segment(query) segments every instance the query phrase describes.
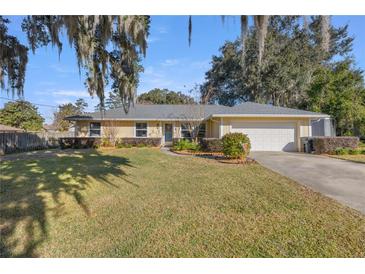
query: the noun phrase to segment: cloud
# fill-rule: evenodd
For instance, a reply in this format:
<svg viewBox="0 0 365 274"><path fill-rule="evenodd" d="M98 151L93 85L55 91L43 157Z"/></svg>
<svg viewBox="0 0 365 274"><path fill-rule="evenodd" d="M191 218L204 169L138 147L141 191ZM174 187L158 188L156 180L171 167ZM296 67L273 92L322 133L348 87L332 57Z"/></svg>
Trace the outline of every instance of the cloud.
<svg viewBox="0 0 365 274"><path fill-rule="evenodd" d="M175 66L180 64L182 62L178 59L168 59L164 60L161 64L161 65L166 67L167 66Z"/></svg>
<svg viewBox="0 0 365 274"><path fill-rule="evenodd" d="M211 60L209 59L205 59L207 60L195 61L190 64L191 68L195 69L199 69L208 70L210 68L210 64Z"/></svg>
<svg viewBox="0 0 365 274"><path fill-rule="evenodd" d="M50 65L50 68L57 72L57 73L64 74L74 74L78 73L78 70L75 68L73 68L59 64L54 64Z"/></svg>
<svg viewBox="0 0 365 274"><path fill-rule="evenodd" d="M151 36L147 38L147 43L149 44L157 42L161 40L159 37L153 36Z"/></svg>
<svg viewBox="0 0 365 274"><path fill-rule="evenodd" d="M87 91L83 90L57 90L52 92L52 95L58 97L60 96L65 97L90 97L90 95Z"/></svg>
<svg viewBox="0 0 365 274"><path fill-rule="evenodd" d="M57 100L54 102L58 105L61 105L71 103L73 102L70 100Z"/></svg>
<svg viewBox="0 0 365 274"><path fill-rule="evenodd" d="M167 34L168 32L168 28L164 26L159 26L161 27L156 27L156 31L160 34Z"/></svg>

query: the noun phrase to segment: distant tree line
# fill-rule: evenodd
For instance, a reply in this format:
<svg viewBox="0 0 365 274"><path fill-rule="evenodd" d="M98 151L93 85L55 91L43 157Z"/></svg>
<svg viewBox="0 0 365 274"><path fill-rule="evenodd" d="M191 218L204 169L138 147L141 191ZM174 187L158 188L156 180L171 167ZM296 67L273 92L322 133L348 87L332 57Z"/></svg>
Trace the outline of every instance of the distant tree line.
<svg viewBox="0 0 365 274"><path fill-rule="evenodd" d="M143 93L137 97L136 102L139 104L195 104L194 98L181 92L178 92L166 89L155 88L145 93ZM122 102L119 93L113 90L109 93L109 97L105 101L104 110L113 109L122 107ZM95 107L95 111L100 111L100 103Z"/></svg>

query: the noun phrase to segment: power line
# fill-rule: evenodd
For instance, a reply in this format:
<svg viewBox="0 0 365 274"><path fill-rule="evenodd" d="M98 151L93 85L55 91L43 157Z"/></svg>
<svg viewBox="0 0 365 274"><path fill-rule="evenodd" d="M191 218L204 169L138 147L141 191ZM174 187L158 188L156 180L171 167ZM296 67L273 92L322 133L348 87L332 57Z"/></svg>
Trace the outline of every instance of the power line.
<svg viewBox="0 0 365 274"><path fill-rule="evenodd" d="M34 103L30 102L34 105L47 107L58 108L57 106L50 105L44 104ZM0 97L0 99L2 99L15 102L18 101L20 100L17 100L4 97Z"/></svg>

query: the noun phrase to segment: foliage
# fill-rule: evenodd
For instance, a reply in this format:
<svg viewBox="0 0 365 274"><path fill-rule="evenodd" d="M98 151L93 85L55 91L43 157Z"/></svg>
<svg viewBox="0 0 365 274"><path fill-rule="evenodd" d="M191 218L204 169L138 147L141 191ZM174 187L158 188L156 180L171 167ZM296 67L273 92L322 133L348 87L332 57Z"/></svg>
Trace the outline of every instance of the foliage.
<svg viewBox="0 0 365 274"><path fill-rule="evenodd" d="M88 107L88 103L82 98L80 98L76 100L75 105L77 109L80 113L84 113L86 108Z"/></svg>
<svg viewBox="0 0 365 274"><path fill-rule="evenodd" d="M200 143L201 148L205 151L210 152L223 152L223 147L222 140L218 138L201 138Z"/></svg>
<svg viewBox="0 0 365 274"><path fill-rule="evenodd" d="M186 95L181 92L177 92L166 89L163 89L155 88L146 93L144 93L138 96L138 102L144 104L195 104L194 100L195 99L190 96Z"/></svg>
<svg viewBox="0 0 365 274"><path fill-rule="evenodd" d="M338 155L345 155L349 154L349 150L351 149L348 148L340 147L335 149L335 154Z"/></svg>
<svg viewBox="0 0 365 274"><path fill-rule="evenodd" d="M200 148L199 144L190 140L186 139L180 139L173 145L173 149L177 151L188 150L196 151L200 150Z"/></svg>
<svg viewBox="0 0 365 274"><path fill-rule="evenodd" d="M248 155L251 145L250 146L250 141L247 135L240 133L229 133L225 135L224 135L222 139L223 147L223 154L231 158L238 159L242 159Z"/></svg>
<svg viewBox="0 0 365 274"><path fill-rule="evenodd" d="M68 116L83 114L85 110L85 108L89 105L83 100L85 99L80 98L74 103L76 104L69 103L63 104L58 106L58 110L54 113L54 118L53 123L56 127L58 131L66 131L70 128L71 124L71 122L67 120L63 120Z"/></svg>
<svg viewBox="0 0 365 274"><path fill-rule="evenodd" d="M10 89L14 95L16 91L18 95L22 95L23 93L25 77L26 67L28 60L28 48L20 43L17 38L8 34L8 30L7 25L10 21L0 16L0 89L9 91Z"/></svg>
<svg viewBox="0 0 365 274"><path fill-rule="evenodd" d="M307 104L309 109L316 111L323 112L332 116L335 120L338 135L352 135L357 133L359 135L365 135L365 128L361 126L365 120L365 91L362 71L357 69L353 68L353 61L349 59L348 60L337 62L327 66L318 68L314 74L312 82L308 90L309 99Z"/></svg>
<svg viewBox="0 0 365 274"><path fill-rule="evenodd" d="M60 54L63 46L60 38L63 32L68 39L70 46L74 48L78 62L79 70L85 72L85 84L90 94L98 96L103 107L104 101L104 89L109 80L113 81L113 88L117 90L121 96L124 109L127 112L133 99L138 81L139 66L137 64L140 58L141 54L146 55L147 39L150 21L149 16L104 16L99 15L77 16L52 15L50 16L28 16L23 20L22 29L26 34L33 53L40 47L50 44L57 47ZM10 89L15 90L22 96L24 86L25 68L27 61L27 48L19 43L16 38L7 34L7 25L9 21L0 17L0 88L5 89L4 77L7 76Z"/></svg>
<svg viewBox="0 0 365 274"><path fill-rule="evenodd" d="M356 137L312 137L311 139L313 144L313 148L316 153L320 154L324 153L328 153L331 154L335 152L337 148L347 148L354 149L358 148L359 139Z"/></svg>
<svg viewBox="0 0 365 274"><path fill-rule="evenodd" d="M257 34L255 38L256 46L255 54L258 58L258 64L261 65L265 49L270 19L274 16L266 15L255 15L250 17L252 17L254 25L254 29ZM327 15L316 18L319 23L320 31L320 38L321 48L324 52L328 52L330 49L330 44L331 40L330 31L331 24L330 20L330 16ZM244 44L246 40L247 36L248 28L248 15L240 15L241 35L241 43ZM192 27L192 18L193 17L189 16L188 33L188 38L189 46L191 45ZM304 22L304 27L308 26L308 18L305 16L303 16ZM245 58L247 54L244 49L241 53L241 57ZM223 24L225 20L225 16L222 16Z"/></svg>
<svg viewBox="0 0 365 274"><path fill-rule="evenodd" d="M120 138L116 139L115 144L116 147L119 148L141 147L159 147L161 144L161 138L153 137L144 138L124 137L125 138Z"/></svg>
<svg viewBox="0 0 365 274"><path fill-rule="evenodd" d="M335 28L330 27L331 43L330 50L324 53L321 43L321 17L313 17L307 28L302 27L301 18L296 16L270 16L262 64L258 62L256 31L254 27L247 31L244 46L239 38L233 42L226 42L220 50L221 54L212 58L212 67L206 74L206 81L201 87L202 100L207 103L217 103L231 106L243 101L252 101L290 107L300 107L307 98L306 92L311 80L312 75L318 66L322 65L324 61L330 60L335 56L347 56L351 50L353 38L348 37L347 26ZM246 53L242 60L242 48Z"/></svg>
<svg viewBox="0 0 365 274"><path fill-rule="evenodd" d="M113 145L109 138L105 137L103 137L101 141L101 144L99 144L103 147L112 147Z"/></svg>
<svg viewBox="0 0 365 274"><path fill-rule="evenodd" d="M44 119L38 112L37 107L27 101L19 100L13 102L9 102L4 105L4 108L0 109L0 124L3 124L23 129L29 131L37 131L41 130L43 125Z"/></svg>

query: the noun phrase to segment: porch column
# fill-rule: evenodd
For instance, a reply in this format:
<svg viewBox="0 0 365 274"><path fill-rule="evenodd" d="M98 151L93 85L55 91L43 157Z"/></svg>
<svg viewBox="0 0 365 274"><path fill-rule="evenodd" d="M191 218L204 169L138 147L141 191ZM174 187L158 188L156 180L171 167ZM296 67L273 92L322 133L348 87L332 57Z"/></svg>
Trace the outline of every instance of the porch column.
<svg viewBox="0 0 365 274"><path fill-rule="evenodd" d="M223 136L223 117L220 118L219 131L219 138L222 138Z"/></svg>

